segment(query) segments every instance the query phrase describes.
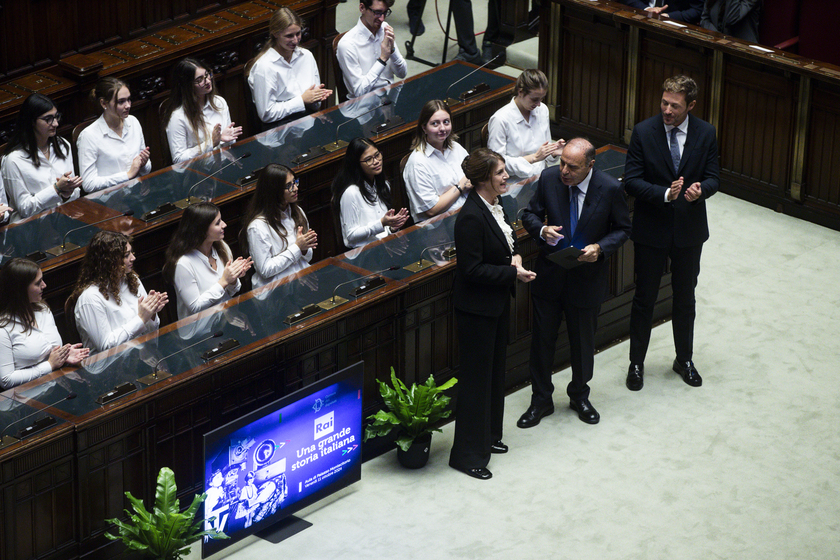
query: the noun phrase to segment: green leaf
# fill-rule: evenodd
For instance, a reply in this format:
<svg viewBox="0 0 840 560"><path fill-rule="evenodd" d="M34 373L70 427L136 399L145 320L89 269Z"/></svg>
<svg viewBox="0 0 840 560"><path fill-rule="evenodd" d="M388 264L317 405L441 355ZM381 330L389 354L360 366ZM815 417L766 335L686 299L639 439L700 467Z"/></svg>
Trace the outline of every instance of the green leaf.
<svg viewBox="0 0 840 560"><path fill-rule="evenodd" d="M160 471L157 480L155 500L155 508L159 509L163 514L177 513L180 509L177 497L177 488L173 471L167 467L163 467Z"/></svg>

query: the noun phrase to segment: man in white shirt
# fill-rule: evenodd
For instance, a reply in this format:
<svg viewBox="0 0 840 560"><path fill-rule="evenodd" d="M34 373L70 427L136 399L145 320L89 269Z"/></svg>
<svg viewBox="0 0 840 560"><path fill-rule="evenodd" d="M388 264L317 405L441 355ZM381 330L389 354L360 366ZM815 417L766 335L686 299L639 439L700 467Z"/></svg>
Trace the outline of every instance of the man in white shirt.
<svg viewBox="0 0 840 560"><path fill-rule="evenodd" d="M348 92L348 98L354 98L394 82L395 78L404 79L407 74L407 65L397 47L393 28L384 21L390 13L394 0L362 0L359 5L360 17L356 26L347 32L338 43L336 54Z"/></svg>

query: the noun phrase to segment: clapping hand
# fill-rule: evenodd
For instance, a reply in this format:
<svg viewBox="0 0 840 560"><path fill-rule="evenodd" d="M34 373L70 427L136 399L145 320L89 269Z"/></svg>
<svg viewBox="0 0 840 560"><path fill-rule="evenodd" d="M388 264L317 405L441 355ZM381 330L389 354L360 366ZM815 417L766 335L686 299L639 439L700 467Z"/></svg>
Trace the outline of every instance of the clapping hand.
<svg viewBox="0 0 840 560"><path fill-rule="evenodd" d="M165 292L158 292L151 290L145 297L141 297L138 302L138 314L145 323L151 320L168 302L168 294Z"/></svg>

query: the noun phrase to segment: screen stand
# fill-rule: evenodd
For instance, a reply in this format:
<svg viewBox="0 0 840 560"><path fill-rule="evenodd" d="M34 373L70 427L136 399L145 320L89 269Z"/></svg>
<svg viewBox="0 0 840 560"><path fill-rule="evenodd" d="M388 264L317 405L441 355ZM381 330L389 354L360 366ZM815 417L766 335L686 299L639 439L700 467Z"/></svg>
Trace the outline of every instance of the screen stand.
<svg viewBox="0 0 840 560"><path fill-rule="evenodd" d="M259 532L255 533L256 536L273 544L277 544L312 526L312 523L292 515L280 522Z"/></svg>

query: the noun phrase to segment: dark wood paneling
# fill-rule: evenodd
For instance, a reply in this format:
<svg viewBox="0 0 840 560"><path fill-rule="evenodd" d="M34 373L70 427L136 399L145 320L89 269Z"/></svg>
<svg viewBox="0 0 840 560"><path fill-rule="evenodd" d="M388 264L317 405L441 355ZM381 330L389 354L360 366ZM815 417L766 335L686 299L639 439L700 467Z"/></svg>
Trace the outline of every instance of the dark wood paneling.
<svg viewBox="0 0 840 560"><path fill-rule="evenodd" d="M557 89L560 97L559 115L562 123L579 127L594 138L607 142L617 142L622 132L624 97L622 81L626 56L624 50L624 37L611 20L577 12L570 12L563 19L562 52L558 54L562 64L559 84L550 84L550 89Z"/></svg>
<svg viewBox="0 0 840 560"><path fill-rule="evenodd" d="M663 83L666 78L681 74L686 75L696 80L700 94L692 114L709 121L708 111L709 99L710 52L699 48L695 45L665 37L646 34L641 41L638 96L639 102L636 113L639 121L659 112Z"/></svg>
<svg viewBox="0 0 840 560"><path fill-rule="evenodd" d="M811 110L808 126L811 130L806 158L806 168L808 172L806 177L805 202L806 206L816 206L835 215L840 214L840 86L814 81Z"/></svg>
<svg viewBox="0 0 840 560"><path fill-rule="evenodd" d="M721 170L727 174L727 179L748 182L751 187L782 196L788 187L787 181L790 176L790 148L793 138L794 124L793 111L797 82L778 72L748 64L734 59L725 68L721 123L718 129L718 138L721 166Z"/></svg>

